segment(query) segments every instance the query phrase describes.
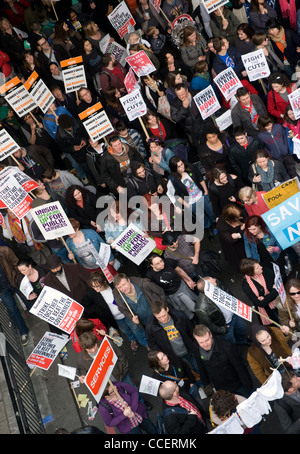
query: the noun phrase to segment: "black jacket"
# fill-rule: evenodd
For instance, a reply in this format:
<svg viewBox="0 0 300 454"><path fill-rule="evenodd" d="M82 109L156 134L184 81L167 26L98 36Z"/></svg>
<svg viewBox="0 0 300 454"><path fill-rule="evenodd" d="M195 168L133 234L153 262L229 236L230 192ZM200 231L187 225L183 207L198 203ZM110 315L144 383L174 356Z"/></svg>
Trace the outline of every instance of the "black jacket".
<svg viewBox="0 0 300 454"><path fill-rule="evenodd" d="M78 205L73 205L67 204L68 213L69 217L78 220L80 223L81 228L92 228L90 222L91 220L95 222L99 213L101 210L96 208L97 201L98 197L89 191L87 195L84 196L83 201L83 209Z"/></svg>
<svg viewBox="0 0 300 454"><path fill-rule="evenodd" d="M102 322L107 328L112 327L119 329L117 324L107 304L101 294L101 293L96 292L93 288L89 288L86 293L82 300L81 304L83 305L84 309L84 317L91 318L99 318Z"/></svg>
<svg viewBox="0 0 300 454"><path fill-rule="evenodd" d="M246 148L240 145L236 142L231 146L229 156L230 163L234 173L241 178L246 185L251 185L248 175L250 166L254 161L254 157L256 150L260 148L261 144L257 138L249 136L248 139L248 144Z"/></svg>
<svg viewBox="0 0 300 454"><path fill-rule="evenodd" d="M276 54L280 59L282 61L283 61L285 56L291 65L294 66L296 65L298 60L299 60L299 54L296 50L297 47L300 47L300 36L294 31L290 29L285 29L285 40L287 44L287 46L284 51L284 54L280 51L277 45L270 39L271 42L274 50Z"/></svg>
<svg viewBox="0 0 300 454"><path fill-rule="evenodd" d="M228 329L226 325L224 316L221 310L213 301L208 298L205 294L199 293L197 301L195 305L195 312L199 322L199 324L202 324L208 327L211 331L213 335L222 335L227 333Z"/></svg>
<svg viewBox="0 0 300 454"><path fill-rule="evenodd" d="M274 408L285 434L300 434L300 405L299 401L291 397L286 394L282 398L275 401L274 404Z"/></svg>
<svg viewBox="0 0 300 454"><path fill-rule="evenodd" d="M103 155L101 161L102 177L104 182L112 193L117 193L117 187L119 186L126 187L126 181L127 172L121 172L119 162L115 159L113 155L106 151ZM140 153L136 150L128 146L130 145L122 144L129 147L128 156L131 164L134 161L143 162L143 159Z"/></svg>
<svg viewBox="0 0 300 454"><path fill-rule="evenodd" d="M83 138L87 143L87 134L84 127L78 119L74 119L74 123L72 133L71 135L70 133L60 126L58 126L55 140L56 140L57 144L61 151L67 153L71 154L74 159L79 163L86 162L85 147L77 151L74 150L74 146L79 146Z"/></svg>

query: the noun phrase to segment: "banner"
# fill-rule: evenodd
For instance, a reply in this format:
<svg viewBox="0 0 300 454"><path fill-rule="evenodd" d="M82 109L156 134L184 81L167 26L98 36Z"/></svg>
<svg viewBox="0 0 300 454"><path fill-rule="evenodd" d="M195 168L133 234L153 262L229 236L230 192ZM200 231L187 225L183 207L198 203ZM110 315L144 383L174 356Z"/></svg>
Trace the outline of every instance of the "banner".
<svg viewBox="0 0 300 454"><path fill-rule="evenodd" d="M107 338L104 338L100 346L96 356L92 364L85 377L84 382L88 388L91 392L96 401L99 402L115 365L118 359L118 358L113 349Z"/></svg>
<svg viewBox="0 0 300 454"><path fill-rule="evenodd" d="M248 76L250 82L265 78L270 75L270 70L263 51L264 50L260 49L259 50L242 55L242 60Z"/></svg>
<svg viewBox="0 0 300 454"><path fill-rule="evenodd" d="M109 134L115 131L101 103L99 102L82 112L78 115L82 122L87 132L92 140L95 141L99 140Z"/></svg>
<svg viewBox="0 0 300 454"><path fill-rule="evenodd" d="M266 223L268 228L275 237L283 250L297 243L300 239L300 192L297 193L267 212L261 215Z"/></svg>
<svg viewBox="0 0 300 454"><path fill-rule="evenodd" d="M157 70L156 69L156 68L151 61L147 55L143 50L142 50L130 56L126 57L127 62L134 71L138 77L146 76L147 75Z"/></svg>
<svg viewBox="0 0 300 454"><path fill-rule="evenodd" d="M27 365L34 367L38 367L45 370L48 370L58 355L61 350L66 344L69 340L68 336L56 334L51 332L47 331L32 352L26 361Z"/></svg>
<svg viewBox="0 0 300 454"><path fill-rule="evenodd" d="M226 0L200 0L208 13L209 14L211 13L222 6L227 4L229 2Z"/></svg>
<svg viewBox="0 0 300 454"><path fill-rule="evenodd" d="M120 44L115 41L111 42L111 38L109 34L108 34L104 36L104 38L99 42L100 49L103 54L109 54L113 55L118 62L123 66L125 66L126 62L127 51L125 47L121 46Z"/></svg>
<svg viewBox="0 0 300 454"><path fill-rule="evenodd" d="M131 121L132 121L139 117L140 117L144 116L147 112L147 107L145 103L142 95L139 89L137 89L129 94L124 96L119 99L130 122Z"/></svg>
<svg viewBox="0 0 300 454"><path fill-rule="evenodd" d="M51 240L75 233L73 228L65 212L60 203L61 202L51 202L35 208L32 208L30 212L32 216L43 236L47 240Z"/></svg>
<svg viewBox="0 0 300 454"><path fill-rule="evenodd" d="M0 180L9 174L13 176L19 184L27 193L39 187L39 184L34 180L28 176L17 167L9 166L8 166L0 172Z"/></svg>
<svg viewBox="0 0 300 454"><path fill-rule="evenodd" d="M196 94L193 98L203 119L204 120L213 114L218 110L221 108L221 107L217 98L216 94L211 85L208 86L208 87Z"/></svg>
<svg viewBox="0 0 300 454"><path fill-rule="evenodd" d="M271 190L266 193L262 194L264 200L269 209L271 209L278 205L289 198L300 190L298 178L296 177L289 180L277 186Z"/></svg>
<svg viewBox="0 0 300 454"><path fill-rule="evenodd" d="M275 277L274 281L275 287L280 297L281 301L283 305L284 306L286 302L286 293L283 282L282 277L280 271L280 269L278 265L274 263L272 263Z"/></svg>
<svg viewBox="0 0 300 454"><path fill-rule="evenodd" d="M107 16L112 25L122 39L123 39L126 34L130 32L134 31L135 21L125 1L122 1L119 5L115 7L111 14Z"/></svg>
<svg viewBox="0 0 300 454"><path fill-rule="evenodd" d="M83 62L82 56L78 56L78 57L67 59L60 62L60 64L62 71L63 78L65 89L65 93L73 92L78 90L82 87L87 87L85 71L84 67Z"/></svg>
<svg viewBox="0 0 300 454"><path fill-rule="evenodd" d="M252 321L252 314L251 307L219 288L213 285L207 281L205 281L205 285L204 290L205 295L212 300L215 304L223 306L235 314L241 317L250 322Z"/></svg>
<svg viewBox="0 0 300 454"><path fill-rule="evenodd" d="M77 322L81 317L84 310L83 306L82 306L70 297L59 291L47 286L44 286L37 300L31 308L29 312L35 315L50 324L69 334L73 331Z"/></svg>
<svg viewBox="0 0 300 454"><path fill-rule="evenodd" d="M289 102L292 108L296 120L300 118L300 88L299 88L292 92L293 93L288 94Z"/></svg>
<svg viewBox="0 0 300 454"><path fill-rule="evenodd" d="M24 85L27 90L44 114L48 111L49 107L55 102L55 98L51 92L36 71L33 71L29 78L27 80Z"/></svg>
<svg viewBox="0 0 300 454"><path fill-rule="evenodd" d="M145 236L144 232L134 225L134 224L130 224L122 234L113 242L111 246L115 248L126 257L138 265L153 251L156 246L155 241L150 238Z"/></svg>
<svg viewBox="0 0 300 454"><path fill-rule="evenodd" d="M13 212L17 218L21 219L29 213L31 206L32 199L27 193L20 185L14 176L8 173L5 177L0 180L0 193L1 207L5 206Z"/></svg>
<svg viewBox="0 0 300 454"><path fill-rule="evenodd" d="M20 147L14 140L6 130L3 125L0 124L0 161L2 161L15 152L20 149Z"/></svg>
<svg viewBox="0 0 300 454"><path fill-rule="evenodd" d="M226 101L228 101L234 96L237 90L237 89L243 87L242 83L241 82L232 68L227 68L227 69L218 74L213 80L214 80L214 82L217 86L224 97Z"/></svg>
<svg viewBox="0 0 300 454"><path fill-rule="evenodd" d="M32 96L28 92L25 87L17 76L13 78L0 87L0 95L4 96L4 97L7 102L20 118L33 110L36 106L35 102Z"/></svg>
<svg viewBox="0 0 300 454"><path fill-rule="evenodd" d="M128 93L130 93L137 89L140 89L140 86L135 77L132 68L129 68L129 69L124 79L124 84Z"/></svg>

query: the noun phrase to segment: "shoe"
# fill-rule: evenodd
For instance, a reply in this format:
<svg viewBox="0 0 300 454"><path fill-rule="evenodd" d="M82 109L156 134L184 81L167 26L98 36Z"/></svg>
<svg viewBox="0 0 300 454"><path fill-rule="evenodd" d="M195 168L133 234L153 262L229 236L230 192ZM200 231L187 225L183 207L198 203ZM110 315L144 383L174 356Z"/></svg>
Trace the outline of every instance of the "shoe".
<svg viewBox="0 0 300 454"><path fill-rule="evenodd" d="M28 334L25 334L21 336L21 342L22 346L26 346L27 345L29 341L28 336Z"/></svg>
<svg viewBox="0 0 300 454"><path fill-rule="evenodd" d="M81 179L82 183L85 185L86 185L90 182L89 181L87 177L85 177Z"/></svg>
<svg viewBox="0 0 300 454"><path fill-rule="evenodd" d="M134 352L136 352L139 348L138 342L136 340L132 340L134 341L131 341L131 350Z"/></svg>

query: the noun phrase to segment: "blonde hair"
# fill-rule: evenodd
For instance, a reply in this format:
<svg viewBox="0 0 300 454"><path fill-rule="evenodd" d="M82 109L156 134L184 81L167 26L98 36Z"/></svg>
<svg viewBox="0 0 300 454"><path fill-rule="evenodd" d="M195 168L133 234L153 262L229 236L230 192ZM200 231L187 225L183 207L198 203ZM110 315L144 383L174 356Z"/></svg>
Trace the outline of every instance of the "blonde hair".
<svg viewBox="0 0 300 454"><path fill-rule="evenodd" d="M241 188L238 194L240 200L249 199L253 196L257 197L256 196L256 191L252 188L247 186L242 188Z"/></svg>

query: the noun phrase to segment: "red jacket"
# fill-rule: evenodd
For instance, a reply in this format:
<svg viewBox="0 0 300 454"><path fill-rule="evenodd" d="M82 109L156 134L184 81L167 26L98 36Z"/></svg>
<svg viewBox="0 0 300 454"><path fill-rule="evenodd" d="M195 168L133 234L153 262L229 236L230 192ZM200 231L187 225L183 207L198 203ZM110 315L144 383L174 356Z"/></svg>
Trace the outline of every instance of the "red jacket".
<svg viewBox="0 0 300 454"><path fill-rule="evenodd" d="M286 108L289 104L289 102L287 102L280 96L281 95L272 89L268 92L267 99L267 109L269 114L277 118L277 122L282 125L284 121L281 117L281 114L284 114ZM292 92L292 88L287 86L287 90L289 94Z"/></svg>
<svg viewBox="0 0 300 454"><path fill-rule="evenodd" d="M14 7L18 13L19 14L15 14L12 9L8 6L3 8L3 12L14 27L19 27L23 24L24 20L24 10L31 6L30 1L26 0L19 0L18 2L14 2Z"/></svg>
<svg viewBox="0 0 300 454"><path fill-rule="evenodd" d="M103 330L107 333L107 329L99 319L88 319L93 322L95 326L94 327L93 332L97 337L98 340L102 340L103 336L96 330ZM73 345L75 352L79 353L83 350L82 349L79 343L79 338L75 330L75 328L70 335Z"/></svg>
<svg viewBox="0 0 300 454"><path fill-rule="evenodd" d="M10 61L10 57L5 53L1 50L0 51L0 69L5 77L7 77L11 74L12 70L12 68L9 62Z"/></svg>

